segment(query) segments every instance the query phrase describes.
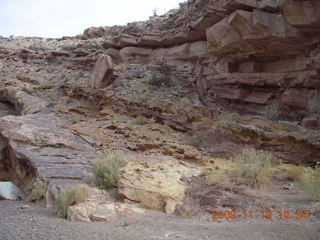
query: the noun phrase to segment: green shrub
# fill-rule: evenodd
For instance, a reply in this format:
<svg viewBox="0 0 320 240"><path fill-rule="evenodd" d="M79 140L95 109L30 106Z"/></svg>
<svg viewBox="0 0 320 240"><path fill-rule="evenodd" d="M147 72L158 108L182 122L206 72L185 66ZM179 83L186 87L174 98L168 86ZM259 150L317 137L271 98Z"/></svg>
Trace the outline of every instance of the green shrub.
<svg viewBox="0 0 320 240"><path fill-rule="evenodd" d="M149 84L156 87L162 87L160 86L170 87L171 85L171 79L167 76L163 74L157 73L153 73L150 78L149 80Z"/></svg>
<svg viewBox="0 0 320 240"><path fill-rule="evenodd" d="M236 177L236 181L241 184L245 184L254 187L260 187L270 183L273 171L273 166L277 163L277 159L270 153L253 149L245 149L242 153L237 155L234 157L235 165L233 171Z"/></svg>
<svg viewBox="0 0 320 240"><path fill-rule="evenodd" d="M272 104L265 106L265 108L263 110L263 114L265 118L270 120L274 120L278 118L280 114L280 107L278 103L272 103Z"/></svg>
<svg viewBox="0 0 320 240"><path fill-rule="evenodd" d="M84 202L87 198L89 194L89 187L85 185L79 185L77 186L73 186L60 192L56 200L56 206L58 211L58 215L62 217L66 218L67 216L68 207L71 206Z"/></svg>
<svg viewBox="0 0 320 240"><path fill-rule="evenodd" d="M94 185L102 189L109 189L115 186L116 182L117 179L120 174L120 168L124 166L126 162L124 161L123 156L119 153L113 153L109 155L103 160L97 161L93 167L93 171L95 175Z"/></svg>

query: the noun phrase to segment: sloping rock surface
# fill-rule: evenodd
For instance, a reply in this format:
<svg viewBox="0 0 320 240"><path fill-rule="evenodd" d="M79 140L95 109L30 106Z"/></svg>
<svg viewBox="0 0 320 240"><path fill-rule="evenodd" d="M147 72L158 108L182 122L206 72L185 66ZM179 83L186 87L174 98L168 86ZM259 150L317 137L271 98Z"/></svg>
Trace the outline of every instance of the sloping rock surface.
<svg viewBox="0 0 320 240"><path fill-rule="evenodd" d="M0 119L0 123L1 153L5 168L10 173L9 178L26 193L32 189L34 183L40 180L45 181L45 187L42 194L46 194L46 205L52 204L51 199L68 183L84 182L89 180L92 176L91 169L92 162L97 159L98 155L96 153L95 148L79 136L64 128L69 123L53 114L40 114L34 114L22 116L7 116Z"/></svg>

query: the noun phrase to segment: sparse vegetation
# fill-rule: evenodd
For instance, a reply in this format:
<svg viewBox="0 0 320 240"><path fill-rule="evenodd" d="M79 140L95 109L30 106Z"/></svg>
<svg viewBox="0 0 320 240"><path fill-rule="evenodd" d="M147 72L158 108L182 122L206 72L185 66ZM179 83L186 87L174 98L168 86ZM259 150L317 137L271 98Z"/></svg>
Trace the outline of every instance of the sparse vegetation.
<svg viewBox="0 0 320 240"><path fill-rule="evenodd" d="M94 185L102 189L109 189L115 186L116 182L117 179L120 174L120 168L124 166L125 166L126 163L123 157L119 152L115 152L115 153L110 154L103 160L97 161L93 167L93 171L95 175Z"/></svg>
<svg viewBox="0 0 320 240"><path fill-rule="evenodd" d="M153 8L152 12L153 10L153 16L158 16L158 9L157 8Z"/></svg>
<svg viewBox="0 0 320 240"><path fill-rule="evenodd" d="M188 144L197 148L200 148L205 146L205 144L202 137L200 135L196 134L192 134L188 139L187 142Z"/></svg>
<svg viewBox="0 0 320 240"><path fill-rule="evenodd" d="M288 164L283 164L285 165L281 165L281 168L284 173L285 177L290 180L295 182L303 188L308 194L312 200L320 200L320 168L319 163L314 169L312 168L303 166L299 166Z"/></svg>
<svg viewBox="0 0 320 240"><path fill-rule="evenodd" d="M302 178L302 176L304 173L306 169L305 167L301 166L291 165L287 165L285 169L285 176L290 180L300 182Z"/></svg>
<svg viewBox="0 0 320 240"><path fill-rule="evenodd" d="M265 108L263 110L263 114L265 118L270 120L274 120L278 118L280 114L280 107L278 103L272 103L272 104L265 106Z"/></svg>
<svg viewBox="0 0 320 240"><path fill-rule="evenodd" d="M32 191L30 195L30 200L35 202L39 201L43 199L45 195L47 187L47 185L46 183L42 181L37 181L39 182L34 183Z"/></svg>
<svg viewBox="0 0 320 240"><path fill-rule="evenodd" d="M207 183L210 185L214 185L218 184L221 185L229 185L230 183L230 182L229 178L227 174L219 173L211 173L208 177L207 179Z"/></svg>
<svg viewBox="0 0 320 240"><path fill-rule="evenodd" d="M320 94L316 94L308 103L308 108L309 112L314 114L315 113L320 113Z"/></svg>
<svg viewBox="0 0 320 240"><path fill-rule="evenodd" d="M261 187L269 183L270 183L273 171L274 164L277 164L277 159L271 154L267 152L253 149L244 149L242 153L235 156L234 158L235 166L232 172L235 174L237 183L244 184L255 188L257 187Z"/></svg>
<svg viewBox="0 0 320 240"><path fill-rule="evenodd" d="M320 200L320 167L316 167L318 168L312 169L309 168L302 174L301 179L301 183L304 189L309 195L312 200Z"/></svg>
<svg viewBox="0 0 320 240"><path fill-rule="evenodd" d="M60 193L56 200L56 206L58 211L58 215L62 217L66 218L67 216L68 207L71 206L84 202L87 198L89 194L89 187L85 185L76 185L78 186L73 186L60 192Z"/></svg>
<svg viewBox="0 0 320 240"><path fill-rule="evenodd" d="M140 124L138 125L143 125L148 123L148 119L142 115L137 115L135 118L135 123Z"/></svg>
<svg viewBox="0 0 320 240"><path fill-rule="evenodd" d="M162 86L166 87L170 87L172 83L171 84L171 79L167 76L163 74L157 73L153 73L150 78L149 80L149 84L156 87L162 87Z"/></svg>

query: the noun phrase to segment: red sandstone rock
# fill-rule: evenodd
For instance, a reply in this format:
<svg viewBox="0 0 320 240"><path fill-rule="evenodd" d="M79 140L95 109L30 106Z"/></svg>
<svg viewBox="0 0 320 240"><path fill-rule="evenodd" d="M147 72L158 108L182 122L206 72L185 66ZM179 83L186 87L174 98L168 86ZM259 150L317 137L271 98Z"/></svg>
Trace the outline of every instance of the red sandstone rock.
<svg viewBox="0 0 320 240"><path fill-rule="evenodd" d="M102 55L99 55L95 66L90 80L90 86L93 88L103 88L111 84L113 80L113 71L112 58L108 55L104 54L100 54Z"/></svg>
<svg viewBox="0 0 320 240"><path fill-rule="evenodd" d="M307 117L303 119L302 125L306 128L315 129L320 128L320 119L316 117Z"/></svg>
<svg viewBox="0 0 320 240"><path fill-rule="evenodd" d="M300 31L312 33L320 33L320 2L318 1L287 1L282 7L282 13L284 17L290 25L297 27Z"/></svg>

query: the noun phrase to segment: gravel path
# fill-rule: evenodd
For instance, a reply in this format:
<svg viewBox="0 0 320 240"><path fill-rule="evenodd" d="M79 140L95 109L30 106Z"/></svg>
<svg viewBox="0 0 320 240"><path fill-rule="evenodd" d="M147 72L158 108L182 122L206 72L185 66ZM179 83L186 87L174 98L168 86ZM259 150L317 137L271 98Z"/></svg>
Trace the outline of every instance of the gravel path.
<svg viewBox="0 0 320 240"><path fill-rule="evenodd" d="M196 220L187 220L174 216L170 216L160 213L151 212L143 215L133 217L119 218L116 222L110 223L78 223L72 222L56 217L55 211L41 208L29 204L30 208L26 209L20 208L27 203L21 202L0 201L0 240L40 240L44 239L57 240L77 240L109 240L124 240L128 239L141 240L172 240L170 239L196 240L235 239L239 240L243 239L252 240L284 239L297 240L320 240L320 221L293 222L276 220L256 220L253 222L229 222L215 223Z"/></svg>

